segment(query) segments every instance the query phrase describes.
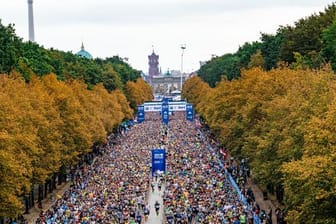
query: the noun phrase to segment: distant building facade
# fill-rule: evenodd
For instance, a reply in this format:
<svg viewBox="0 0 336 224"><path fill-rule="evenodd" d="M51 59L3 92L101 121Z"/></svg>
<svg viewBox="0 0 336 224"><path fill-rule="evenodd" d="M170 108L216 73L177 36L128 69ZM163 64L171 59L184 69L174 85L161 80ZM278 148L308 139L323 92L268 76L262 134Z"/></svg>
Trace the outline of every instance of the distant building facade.
<svg viewBox="0 0 336 224"><path fill-rule="evenodd" d="M169 71L163 75L161 74L152 78L150 83L154 92L154 94L159 94L164 95L168 94L168 95L173 91L177 90L181 90L181 75L172 75ZM182 76L182 86L183 84L187 78L186 76Z"/></svg>
<svg viewBox="0 0 336 224"><path fill-rule="evenodd" d="M148 66L149 64L148 74L143 77L151 86L154 94L166 95L168 94L169 95L172 91L181 90L181 80L182 78L182 85L189 76L190 75L184 74L183 73L181 78L181 73L182 72L175 70L165 72L167 73L162 74L161 70L159 68L159 55L155 54L154 50L153 50L152 54L148 56Z"/></svg>
<svg viewBox="0 0 336 224"><path fill-rule="evenodd" d="M149 63L149 69L148 74L150 78L152 78L156 76L160 75L159 68L159 55L156 55L153 50L152 54L148 56L148 61L149 59L148 65Z"/></svg>

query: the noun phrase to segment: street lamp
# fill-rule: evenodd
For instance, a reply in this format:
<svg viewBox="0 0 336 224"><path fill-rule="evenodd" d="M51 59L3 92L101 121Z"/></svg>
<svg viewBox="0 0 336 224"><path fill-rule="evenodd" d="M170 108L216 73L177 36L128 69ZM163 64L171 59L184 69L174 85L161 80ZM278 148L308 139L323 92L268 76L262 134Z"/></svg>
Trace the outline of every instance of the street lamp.
<svg viewBox="0 0 336 224"><path fill-rule="evenodd" d="M182 79L183 73L183 57L184 51L186 48L186 44L181 44L181 48L182 52L181 57L181 78L180 83L181 81L180 85L181 91L182 94L182 90L183 80L182 81L183 77Z"/></svg>

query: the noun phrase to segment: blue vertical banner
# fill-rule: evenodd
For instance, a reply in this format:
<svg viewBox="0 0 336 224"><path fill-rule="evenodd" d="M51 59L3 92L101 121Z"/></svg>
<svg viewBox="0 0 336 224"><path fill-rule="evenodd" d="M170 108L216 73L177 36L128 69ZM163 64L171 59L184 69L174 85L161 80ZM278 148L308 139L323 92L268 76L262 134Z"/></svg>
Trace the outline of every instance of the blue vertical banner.
<svg viewBox="0 0 336 224"><path fill-rule="evenodd" d="M152 149L152 174L154 177L154 173L158 172L165 173L166 171L166 153L165 149Z"/></svg>
<svg viewBox="0 0 336 224"><path fill-rule="evenodd" d="M194 114L193 105L191 104L186 104L186 119L190 121L193 121L194 119Z"/></svg>
<svg viewBox="0 0 336 224"><path fill-rule="evenodd" d="M167 125L168 125L169 121L169 107L168 103L162 103L162 111L161 109L162 122Z"/></svg>
<svg viewBox="0 0 336 224"><path fill-rule="evenodd" d="M172 99L167 97L163 97L162 102L165 103L169 103L167 102L172 101Z"/></svg>
<svg viewBox="0 0 336 224"><path fill-rule="evenodd" d="M145 119L145 115L144 106L138 106L137 115L137 121L138 123L142 123Z"/></svg>

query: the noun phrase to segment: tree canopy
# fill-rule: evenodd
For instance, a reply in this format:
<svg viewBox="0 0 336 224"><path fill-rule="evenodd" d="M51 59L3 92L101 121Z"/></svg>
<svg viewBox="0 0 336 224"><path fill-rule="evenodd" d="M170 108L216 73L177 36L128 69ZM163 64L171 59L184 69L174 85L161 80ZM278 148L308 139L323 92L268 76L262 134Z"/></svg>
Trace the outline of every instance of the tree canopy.
<svg viewBox="0 0 336 224"><path fill-rule="evenodd" d="M20 38L16 36L14 26L11 24L7 26L2 25L0 19L0 74L7 74L13 69L17 70L24 77L26 81L30 80L33 74L40 76L46 75L52 73L56 74L57 78L61 80L80 79L85 81L85 82L90 88L98 83L102 83L107 90L112 91L116 89L123 89L125 84L129 81L135 81L140 78L141 72L132 68L129 64L123 61L120 57L116 56L103 59L98 58L94 59L87 59L76 55L71 52L65 52L54 49L46 49L33 42L25 42Z"/></svg>
<svg viewBox="0 0 336 224"><path fill-rule="evenodd" d="M194 77L186 81L182 94L189 101L195 104L196 109L206 121L213 132L234 157L247 159L251 167L254 180L263 187L273 189L284 189L285 195L285 205L288 211L287 220L291 223L336 223L335 208L336 190L335 147L336 140L335 129L335 111L336 84L333 71L328 66L316 71L299 67L295 69L284 66L267 72L259 67L243 70L240 78L229 81L224 79L211 89L207 84L198 77Z"/></svg>
<svg viewBox="0 0 336 224"><path fill-rule="evenodd" d="M22 204L19 197L29 192L33 183L42 184L54 173L58 172L62 166L68 166L75 163L81 155L88 153L94 144L105 142L106 136L125 119L130 119L133 115L133 111L129 105L126 96L119 90L107 91L102 84L96 85L89 90L83 80L70 80L66 82L57 79L55 73L39 77L35 75L30 77L30 82L26 82L21 74L14 71L9 75L0 75L0 140L0 217L16 217L21 211ZM150 89L144 81L139 80L135 83L134 91L149 94ZM141 100L149 100L151 96L145 95Z"/></svg>
<svg viewBox="0 0 336 224"><path fill-rule="evenodd" d="M212 87L219 83L222 78L230 80L234 79L240 76L242 70L251 67L251 58L255 64L258 53L258 65L267 71L277 67L282 64L292 65L293 68L297 68L298 63L301 67L312 68L319 68L325 64L330 63L335 72L335 44L336 39L335 34L336 8L335 2L332 4L326 7L324 11L299 20L292 25L280 26L275 34L271 34L261 33L260 41L256 41L251 43L245 42L235 53L229 53L213 58L199 68L198 75Z"/></svg>
<svg viewBox="0 0 336 224"><path fill-rule="evenodd" d="M133 117L136 105L153 98L151 88L145 81L140 78L140 72L134 69L120 58L116 56L105 59L86 59L73 54L53 49L45 49L34 42L23 42L21 38L17 37L13 25L3 26L0 21L0 181L0 217L17 217L22 211L22 204L21 197L28 194L34 184L42 184L63 167L68 167L76 163L81 156L85 155L92 150L92 146L105 142L108 134L124 121Z"/></svg>

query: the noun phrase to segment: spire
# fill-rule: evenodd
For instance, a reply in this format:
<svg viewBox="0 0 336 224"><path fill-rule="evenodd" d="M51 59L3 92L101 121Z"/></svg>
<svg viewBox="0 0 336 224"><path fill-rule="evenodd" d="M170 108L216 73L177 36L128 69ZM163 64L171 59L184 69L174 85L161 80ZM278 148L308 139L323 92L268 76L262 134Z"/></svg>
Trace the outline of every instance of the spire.
<svg viewBox="0 0 336 224"><path fill-rule="evenodd" d="M34 25L33 8L33 0L28 0L28 14L29 30L29 40L33 42L35 41L34 29Z"/></svg>
<svg viewBox="0 0 336 224"><path fill-rule="evenodd" d="M85 58L92 59L92 55L84 49L84 45L82 41L81 48L81 50L75 54Z"/></svg>

